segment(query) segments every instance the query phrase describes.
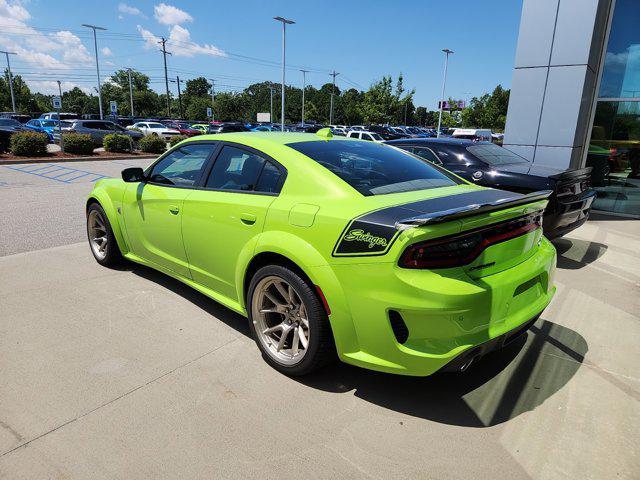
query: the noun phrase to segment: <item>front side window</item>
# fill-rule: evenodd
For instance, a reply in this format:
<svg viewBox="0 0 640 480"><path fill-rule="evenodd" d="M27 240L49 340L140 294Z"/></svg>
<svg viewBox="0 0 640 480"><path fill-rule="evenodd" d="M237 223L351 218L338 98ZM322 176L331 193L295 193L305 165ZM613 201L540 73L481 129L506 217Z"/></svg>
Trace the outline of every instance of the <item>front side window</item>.
<svg viewBox="0 0 640 480"><path fill-rule="evenodd" d="M439 170L435 167L399 149L372 142L353 142L342 140L311 141L288 144L289 147L305 155L329 170L365 196L429 189L455 185L461 182Z"/></svg>
<svg viewBox="0 0 640 480"><path fill-rule="evenodd" d="M162 124L158 123L149 123L148 126L149 128L154 129L163 129L167 128Z"/></svg>
<svg viewBox="0 0 640 480"><path fill-rule="evenodd" d="M267 161L262 157L249 151L230 146L225 146L218 156L206 183L207 188L227 190L250 191L256 190L264 166Z"/></svg>
<svg viewBox="0 0 640 480"><path fill-rule="evenodd" d="M527 160L504 148L492 143L483 143L470 146L466 148L467 151L482 161L490 165L500 165L522 163L528 163Z"/></svg>
<svg viewBox="0 0 640 480"><path fill-rule="evenodd" d="M171 152L154 165L148 177L150 182L166 185L174 186L187 187L194 186L200 178L204 167L209 156L215 148L215 144L187 144Z"/></svg>

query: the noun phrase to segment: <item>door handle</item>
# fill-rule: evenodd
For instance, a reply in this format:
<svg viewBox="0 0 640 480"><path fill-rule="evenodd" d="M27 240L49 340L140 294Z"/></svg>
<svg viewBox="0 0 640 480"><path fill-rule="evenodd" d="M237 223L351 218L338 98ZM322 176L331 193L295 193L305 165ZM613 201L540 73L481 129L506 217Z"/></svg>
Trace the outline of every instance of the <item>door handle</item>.
<svg viewBox="0 0 640 480"><path fill-rule="evenodd" d="M256 215L249 213L241 213L240 215L240 219L244 224L248 225L252 225L256 222L257 218Z"/></svg>
<svg viewBox="0 0 640 480"><path fill-rule="evenodd" d="M174 215L177 215L179 212L179 207L177 206L172 205L170 206L169 207L169 212Z"/></svg>

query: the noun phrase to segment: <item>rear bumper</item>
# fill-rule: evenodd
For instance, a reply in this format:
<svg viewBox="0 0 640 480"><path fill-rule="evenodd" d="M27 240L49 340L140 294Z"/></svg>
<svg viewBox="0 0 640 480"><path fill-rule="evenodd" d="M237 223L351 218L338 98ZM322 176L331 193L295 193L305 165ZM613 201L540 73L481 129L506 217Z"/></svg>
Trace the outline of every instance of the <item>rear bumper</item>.
<svg viewBox="0 0 640 480"><path fill-rule="evenodd" d="M555 248L543 237L535 254L519 264L500 272L474 279L459 269L437 270L433 271L400 269L395 263L343 265L334 265L333 270L345 293L351 318L332 318L332 323L352 320L356 343L354 351L339 351L339 356L344 362L375 370L404 375L425 376L433 374L454 361L466 352L481 346L482 351L493 345L502 345L510 334L541 314L551 300L555 292L553 281L556 259ZM406 327L405 336L398 334L397 323L398 315ZM345 344L340 339L336 338L336 344Z"/></svg>
<svg viewBox="0 0 640 480"><path fill-rule="evenodd" d="M543 226L544 234L547 238L552 239L562 236L579 227L587 221L592 204L596 197L596 190L589 190L578 197L566 201L556 200L554 212L545 212Z"/></svg>

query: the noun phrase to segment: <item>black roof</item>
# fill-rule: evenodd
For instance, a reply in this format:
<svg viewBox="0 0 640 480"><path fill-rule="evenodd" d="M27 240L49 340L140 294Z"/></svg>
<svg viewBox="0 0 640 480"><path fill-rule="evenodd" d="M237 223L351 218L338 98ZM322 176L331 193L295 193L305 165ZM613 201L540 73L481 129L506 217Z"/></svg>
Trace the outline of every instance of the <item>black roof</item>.
<svg viewBox="0 0 640 480"><path fill-rule="evenodd" d="M487 141L475 141L470 139L466 139L451 137L444 137L436 138L433 137L429 138L405 138L384 142L392 145L395 144L405 144L409 143L414 144L443 144L450 145L465 146L492 143Z"/></svg>

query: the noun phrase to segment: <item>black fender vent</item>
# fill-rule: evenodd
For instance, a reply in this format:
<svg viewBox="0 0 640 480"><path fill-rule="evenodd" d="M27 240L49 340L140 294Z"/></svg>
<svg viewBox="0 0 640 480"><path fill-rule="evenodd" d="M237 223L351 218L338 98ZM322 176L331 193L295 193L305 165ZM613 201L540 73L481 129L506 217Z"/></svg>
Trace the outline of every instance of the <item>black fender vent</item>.
<svg viewBox="0 0 640 480"><path fill-rule="evenodd" d="M398 343L403 344L407 341L409 335L409 331L400 313L394 310L389 310L389 318L391 327Z"/></svg>

